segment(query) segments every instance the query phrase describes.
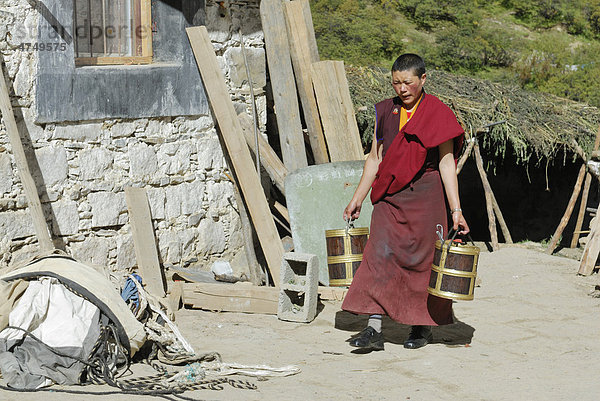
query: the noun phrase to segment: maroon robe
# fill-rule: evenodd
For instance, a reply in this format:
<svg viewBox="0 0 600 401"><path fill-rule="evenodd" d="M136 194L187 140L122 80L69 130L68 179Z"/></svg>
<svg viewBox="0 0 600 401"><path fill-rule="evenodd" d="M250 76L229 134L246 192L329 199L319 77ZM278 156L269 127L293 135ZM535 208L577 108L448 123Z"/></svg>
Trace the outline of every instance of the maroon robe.
<svg viewBox="0 0 600 401"><path fill-rule="evenodd" d="M384 100L376 105L377 118L376 127L376 140L383 140L384 156L372 187L371 196L374 207L371 220L370 237L363 254L363 260L355 275L341 308L354 313L367 314L386 314L399 323L414 325L436 325L452 323L452 301L429 295L427 289L434 255L437 224L441 224L447 233L447 217L445 196L438 168L439 155L437 146L455 137L455 158L462 143L463 131L451 110L434 96L425 94L413 116L399 132L401 101L397 98Z"/></svg>

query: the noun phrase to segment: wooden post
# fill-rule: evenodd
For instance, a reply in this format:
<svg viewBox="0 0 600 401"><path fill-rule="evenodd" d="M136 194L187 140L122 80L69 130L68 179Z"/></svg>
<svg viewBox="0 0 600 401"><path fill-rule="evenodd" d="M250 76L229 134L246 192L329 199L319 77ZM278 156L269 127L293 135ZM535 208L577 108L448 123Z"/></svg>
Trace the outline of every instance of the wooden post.
<svg viewBox="0 0 600 401"><path fill-rule="evenodd" d="M584 275L588 275L592 273L595 267L598 256L600 252L600 215L597 214L594 220L594 223L591 228L591 231L588 237L588 241L586 244L582 257L578 274ZM600 204L598 208L600 209Z"/></svg>
<svg viewBox="0 0 600 401"><path fill-rule="evenodd" d="M268 142L259 134L258 137L260 156L260 161L265 170L282 194L285 195L284 181L288 173L288 169L284 165L279 158ZM252 127L253 123L252 118L245 113L241 112L238 116L247 143L252 151L256 154L256 146L255 139L252 132Z"/></svg>
<svg viewBox="0 0 600 401"><path fill-rule="evenodd" d="M125 187L125 194L136 257L139 272L142 278L148 292L156 297L165 297L165 283L162 271L160 266L153 225L151 219L151 214L146 192L144 188Z"/></svg>
<svg viewBox="0 0 600 401"><path fill-rule="evenodd" d="M323 61L312 64L312 80L317 100L318 106L331 161L365 160L355 118L353 128L349 121L349 107L347 99L349 96L341 95L342 90L349 92L346 80L346 88L340 88L339 80L340 70L343 66L342 62L328 61Z"/></svg>
<svg viewBox="0 0 600 401"><path fill-rule="evenodd" d="M484 169L483 162L480 152L479 147L476 142L473 149L475 156L476 165L480 175L481 180L483 185L486 202L486 207L488 216L489 224L489 229L491 238L492 248L495 251L499 249L499 247L494 211L492 198L493 194L488 180Z"/></svg>
<svg viewBox="0 0 600 401"><path fill-rule="evenodd" d="M24 191L28 200L28 205L41 252L46 253L53 250L54 247L42 208L40 198L28 164L27 159L15 119L14 114L9 95L9 87L7 84L7 78L4 74L5 67L3 60L0 64L1 75L0 78L0 109L12 149L15 160Z"/></svg>
<svg viewBox="0 0 600 401"><path fill-rule="evenodd" d="M312 84L311 71L311 64L319 61L319 56L316 50L316 41L312 46L311 43L314 38L314 30L312 30L313 39L309 38L312 26L312 18L310 22L306 20L305 9L310 15L310 8L307 0L296 0L294 1L285 1L285 11L289 37L291 55L296 82L308 133L308 137L316 164L329 162L327 150Z"/></svg>
<svg viewBox="0 0 600 401"><path fill-rule="evenodd" d="M220 68L213 48L205 26L186 28L192 48L215 119L231 160L235 174L251 216L275 286L279 286L279 272L284 251L266 198L244 137L242 128L230 98L223 73Z"/></svg>
<svg viewBox="0 0 600 401"><path fill-rule="evenodd" d="M585 215L591 182L592 175L587 171L586 175L583 192L576 224L574 229L573 236L570 247L572 248L577 247L579 238L581 233L582 226ZM597 152L600 147L600 125L596 135L593 152Z"/></svg>
<svg viewBox="0 0 600 401"><path fill-rule="evenodd" d="M457 176L461 171L466 161L471 154L472 152L473 146L475 145L475 141L469 141L469 142L464 152L461 156L457 164L456 170Z"/></svg>
<svg viewBox="0 0 600 401"><path fill-rule="evenodd" d="M580 203L580 206L570 246L571 248L575 248L578 244L585 215L588 197L591 184L592 175L588 172L586 172L585 177L584 186Z"/></svg>
<svg viewBox="0 0 600 401"><path fill-rule="evenodd" d="M283 162L290 172L308 165L305 148L299 109L297 90L294 80L290 78L294 76L292 66L286 24L282 0L261 0L260 5L260 13L265 42L269 74L275 107L275 112L280 139Z"/></svg>
<svg viewBox="0 0 600 401"><path fill-rule="evenodd" d="M556 230L551 239L546 251L547 254L552 254L557 245L564 230L569 220L580 192L586 172L586 165L582 164L579 171L578 175L571 197L569 201L566 209Z"/></svg>
<svg viewBox="0 0 600 401"><path fill-rule="evenodd" d="M467 130L461 115L454 101L452 101L453 108L457 118L465 133L465 137L469 143L466 149L458 163L457 168L457 175L459 174L466 160L471 153L473 148L477 145L477 150L475 153L476 163L482 182L486 196L486 209L488 206L488 195L491 202L493 211L498 221L506 243L512 244L513 242L511 235L504 219L500 208L487 178L487 176L483 167L483 162L479 148L476 142L476 137L470 134ZM490 233L494 232L497 238L497 233L495 223L490 223ZM488 219L490 216L488 207L488 209ZM491 235L493 244L493 236L491 233ZM477 161L478 157L480 161Z"/></svg>

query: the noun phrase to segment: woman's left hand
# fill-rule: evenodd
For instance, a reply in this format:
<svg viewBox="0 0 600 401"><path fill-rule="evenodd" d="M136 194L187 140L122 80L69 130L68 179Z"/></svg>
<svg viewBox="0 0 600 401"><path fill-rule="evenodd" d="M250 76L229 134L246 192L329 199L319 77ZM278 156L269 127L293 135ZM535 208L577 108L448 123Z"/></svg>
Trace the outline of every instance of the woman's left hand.
<svg viewBox="0 0 600 401"><path fill-rule="evenodd" d="M454 211L453 213L452 211L453 229L458 231L460 227L462 230L457 232L461 235L465 235L470 232L469 226L468 225L462 213L462 211Z"/></svg>

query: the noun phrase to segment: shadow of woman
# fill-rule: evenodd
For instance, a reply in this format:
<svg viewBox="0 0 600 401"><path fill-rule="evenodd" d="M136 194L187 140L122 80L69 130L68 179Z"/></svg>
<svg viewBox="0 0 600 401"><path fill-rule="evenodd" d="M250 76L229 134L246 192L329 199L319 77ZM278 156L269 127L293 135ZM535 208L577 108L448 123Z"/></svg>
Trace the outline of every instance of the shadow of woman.
<svg viewBox="0 0 600 401"><path fill-rule="evenodd" d="M432 327L433 340L429 343L434 344L443 344L449 346L465 345L471 343L475 330L473 327L459 320L454 316L454 323L447 325ZM347 342L357 333L364 329L367 325L368 319L368 315L359 315L341 310L336 313L334 327L339 330L345 331L354 332ZM398 323L384 315L382 323L382 329L384 336L386 342L396 344L404 344L409 335L411 326Z"/></svg>

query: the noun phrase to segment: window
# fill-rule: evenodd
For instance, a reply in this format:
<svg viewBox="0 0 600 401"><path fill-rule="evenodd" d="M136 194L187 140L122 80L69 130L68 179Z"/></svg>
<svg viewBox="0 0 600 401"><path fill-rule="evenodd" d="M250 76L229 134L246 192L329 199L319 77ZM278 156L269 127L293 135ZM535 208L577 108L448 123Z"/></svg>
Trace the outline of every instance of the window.
<svg viewBox="0 0 600 401"><path fill-rule="evenodd" d="M76 66L93 65L126 64L146 64L152 62L151 0L74 0L73 10L75 30L75 62Z"/></svg>

